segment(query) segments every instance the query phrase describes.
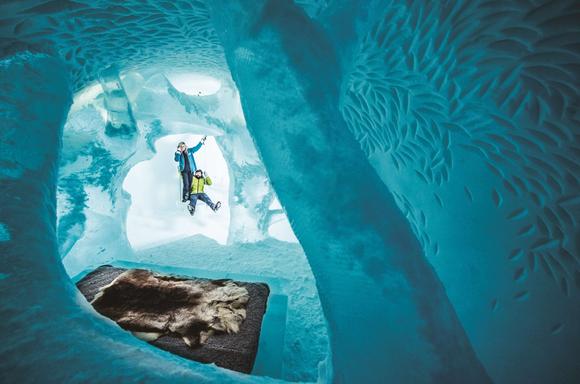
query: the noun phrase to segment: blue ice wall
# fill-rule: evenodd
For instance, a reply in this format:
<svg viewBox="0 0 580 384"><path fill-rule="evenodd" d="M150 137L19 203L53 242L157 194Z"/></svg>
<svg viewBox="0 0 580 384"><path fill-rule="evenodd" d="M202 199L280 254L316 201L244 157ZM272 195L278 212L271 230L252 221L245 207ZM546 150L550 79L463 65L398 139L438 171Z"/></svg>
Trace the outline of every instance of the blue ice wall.
<svg viewBox="0 0 580 384"><path fill-rule="evenodd" d="M580 56L577 2L493 2L411 3L377 2L361 13L356 31L344 27L344 15L337 11L325 20L330 31L353 42L349 50L340 50L344 71L340 102L341 114L375 169L394 195L422 243L425 254L440 276L476 351L492 377L499 382L572 382L580 377L578 361L580 329L578 300L580 288L580 243L578 220L580 210L579 113Z"/></svg>
<svg viewBox="0 0 580 384"><path fill-rule="evenodd" d="M578 223L580 199L579 91L579 12L577 1L367 1L193 1L8 1L0 4L1 108L1 189L0 244L3 263L0 272L2 330L1 369L20 381L45 379L49 373L59 382L143 380L211 381L218 382L259 380L185 362L149 349L95 321L79 306L58 258L54 222L54 176L61 127L69 102L69 90L81 89L112 63L122 70L149 67L194 67L217 74L231 71L240 91L248 125L274 186L313 267L331 334L332 353L329 364L336 382L464 382L493 380L502 383L578 382L580 345L580 252ZM38 157L24 157L21 148L31 145L39 150ZM54 329L67 329L66 337Z"/></svg>

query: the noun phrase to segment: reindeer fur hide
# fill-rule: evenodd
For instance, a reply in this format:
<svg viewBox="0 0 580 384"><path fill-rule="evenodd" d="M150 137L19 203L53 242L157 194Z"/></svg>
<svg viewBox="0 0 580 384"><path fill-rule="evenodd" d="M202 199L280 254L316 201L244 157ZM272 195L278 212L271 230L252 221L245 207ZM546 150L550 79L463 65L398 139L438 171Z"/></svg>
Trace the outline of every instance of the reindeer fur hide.
<svg viewBox="0 0 580 384"><path fill-rule="evenodd" d="M101 288L91 303L98 312L114 320L123 328L132 332L138 337L151 341L165 334L179 334L187 345L192 346L203 344L208 337L215 332L237 333L246 316L246 305L249 299L248 291L229 280L200 280L158 275L144 269L130 269L120 275L108 285Z"/></svg>

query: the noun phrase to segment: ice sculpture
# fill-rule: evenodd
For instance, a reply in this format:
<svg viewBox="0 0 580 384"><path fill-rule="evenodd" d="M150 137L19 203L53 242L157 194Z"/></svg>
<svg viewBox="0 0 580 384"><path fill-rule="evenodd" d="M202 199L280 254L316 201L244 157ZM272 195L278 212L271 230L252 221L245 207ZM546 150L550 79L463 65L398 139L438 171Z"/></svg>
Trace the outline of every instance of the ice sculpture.
<svg viewBox="0 0 580 384"><path fill-rule="evenodd" d="M104 244L110 233L86 229L106 227L123 235L124 212L121 180L106 174L94 180L94 190L82 188L73 166L67 175L66 196L59 204L59 246L56 241L55 186L60 133L70 104L70 93L85 89L112 63L127 77L126 96L139 104L149 90L166 84L158 73L170 68L192 69L236 82L249 132L205 118L213 113L207 103L193 106L177 92L158 106L175 112L170 132L196 132L190 116L197 115L225 140L219 144L230 163L232 191L245 190L237 176L247 171L271 182L272 188L233 212L230 237L234 243L267 238L255 208L276 192L314 271L330 332L331 352L320 377L340 382L578 382L580 373L576 359L580 352L580 249L578 227L580 196L578 6L575 0L502 2L479 0L439 2L283 0L87 2L89 1L5 1L1 6L0 120L2 125L0 243L4 263L0 272L2 328L1 367L14 378L38 380L50 372L56 381L118 380L241 382L267 379L229 374L214 368L187 363L145 347L93 319L76 301L76 294L60 264L59 252L69 252L82 241ZM76 163L81 169L94 150L130 166L135 149L144 148L167 127L134 109L135 120L147 128L132 138L106 138L96 131L98 143ZM100 196L107 201L121 198L107 215L83 217L85 203ZM259 152L242 156L257 160L246 163L235 157L239 142L255 142ZM98 109L87 108L79 120L103 119ZM131 251L122 236L111 248ZM25 156L22 147L38 147L38 156ZM107 181L111 191L99 190L98 183ZM66 338L49 330L69 329ZM226 140L233 132L238 144Z"/></svg>

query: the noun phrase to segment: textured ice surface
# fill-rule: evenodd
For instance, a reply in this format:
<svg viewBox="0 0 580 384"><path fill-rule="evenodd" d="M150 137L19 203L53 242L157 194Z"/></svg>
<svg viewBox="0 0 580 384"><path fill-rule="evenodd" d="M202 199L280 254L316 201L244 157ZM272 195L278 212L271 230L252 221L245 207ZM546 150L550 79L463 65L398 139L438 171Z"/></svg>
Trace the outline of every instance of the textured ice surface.
<svg viewBox="0 0 580 384"><path fill-rule="evenodd" d="M352 1L230 1L53 1L3 1L0 12L2 140L1 145L2 208L0 222L10 237L0 243L2 250L2 368L21 380L24 371L32 381L50 372L56 381L105 381L166 379L228 381L221 371L180 361L122 336L80 311L58 260L54 208L55 163L60 126L68 109L68 90L85 90L90 105L72 109L64 133L59 188L59 249L69 270L130 252L123 225L129 204L120 187L130 167L153 156L152 143L162 135L184 133L215 135L229 166L232 204L229 238L232 243L264 240L277 214L273 189L253 197L242 173L271 181L313 269L330 331L333 367L336 381L412 381L469 382L478 371L472 351L495 382L578 382L580 273L578 223L580 196L578 7L576 0L507 2L468 0L448 2ZM118 68L140 132L133 140L103 136L108 114L92 82L113 63ZM195 103L192 96L169 88L162 74L170 68L209 74L226 80L230 69L239 90L250 136L235 104L217 103L209 96ZM347 169L361 173L363 183L343 181ZM37 147L41 156L23 156L23 146ZM70 329L66 340L48 330ZM27 50L46 53L42 55L12 54ZM257 210L256 200L274 209ZM353 296L354 291L366 293L365 300ZM138 358L139 365L118 357ZM28 337L16 338L15 328Z"/></svg>
<svg viewBox="0 0 580 384"><path fill-rule="evenodd" d="M0 11L2 22L0 26L2 56L26 49L56 53L67 65L75 91L98 79L99 73L113 64L118 64L124 69L138 69L154 67L197 69L210 74L227 72L223 57L223 52L210 21L207 7L203 1L147 1L131 0L121 2L102 0L39 0L13 1L2 1Z"/></svg>
<svg viewBox="0 0 580 384"><path fill-rule="evenodd" d="M420 242L425 257L435 269L479 358L492 378L501 382L566 380L579 374L575 360L579 345L569 341L579 335L578 279L579 273L578 214L578 88L578 53L570 42L578 38L563 32L576 29L572 20L573 2L502 4L481 2L373 2L359 7L357 2L336 2L314 23L293 6L256 6L242 0L234 5L223 2L211 6L224 41L226 56L242 98L247 122L270 174L271 179L313 267L330 326L335 374L342 379L358 369L376 372L366 354L359 361L338 348L352 349L355 345L339 326L341 319L351 319L336 308L345 287L334 285L345 274L366 276L365 288L386 284L385 293L394 291L397 263L384 256L373 257L372 243L344 212L358 206L367 226L374 220L370 212L381 212L381 224L403 232L394 214L381 205L386 198L367 185L375 177L361 170L343 128L348 128L393 196ZM459 362L444 331L433 328L429 332L409 331L435 347L434 362L411 341L384 341L375 335L378 346L392 360L380 363L394 381L406 381L400 375L432 373L431 380L442 381L459 366L436 367L443 361ZM317 199L322 197L342 219L332 233L318 233L312 226L323 220ZM452 318L437 308L419 314L430 327L440 326L457 335L455 325L438 323L436 317ZM408 264L414 256L413 245L383 238L387 247L397 246ZM352 244L348 251L337 249L342 227L355 233L343 242ZM327 195L320 191L309 198L309 189L314 182L338 193ZM421 271L421 285L408 274L412 288L419 290L430 278ZM414 371L406 366L405 348L415 352ZM372 299L373 306L363 310L367 317L376 312L378 299ZM397 306L403 311L404 290L399 291ZM324 249L312 237L334 246ZM319 216L316 222L307 212L314 210ZM387 352L393 344L406 347ZM238 20L253 20L250 26Z"/></svg>
<svg viewBox="0 0 580 384"><path fill-rule="evenodd" d="M437 277L424 257L419 243L391 195L376 174L338 114L338 64L328 39L321 30L310 24L306 14L289 3L263 6L245 3L240 18L236 4L214 4L216 23L222 25L227 58L244 103L248 127L258 146L272 182L290 217L301 219L293 222L296 235L307 254L319 287L320 297L328 319L332 354L332 367L336 379L345 382L395 382L456 381L485 382L488 378L475 355ZM251 18L259 9L260 19L250 26L238 21Z"/></svg>
<svg viewBox="0 0 580 384"><path fill-rule="evenodd" d="M574 360L579 351L577 342L580 332L578 297L580 290L580 244L579 229L580 197L579 136L580 130L578 25L572 20L578 15L577 1L502 3L487 2L413 3L405 7L394 1L377 4L365 28L358 31L351 58L341 53L341 59L350 61L341 86L341 113L348 126L408 218L428 258L441 278L473 345L489 373L497 382L550 381L570 382L580 377L580 368Z"/></svg>

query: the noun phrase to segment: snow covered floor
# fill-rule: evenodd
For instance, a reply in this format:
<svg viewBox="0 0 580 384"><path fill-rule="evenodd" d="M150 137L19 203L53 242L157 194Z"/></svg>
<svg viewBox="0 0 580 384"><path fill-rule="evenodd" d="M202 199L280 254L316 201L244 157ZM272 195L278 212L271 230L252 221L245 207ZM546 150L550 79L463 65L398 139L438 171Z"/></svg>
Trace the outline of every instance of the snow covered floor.
<svg viewBox="0 0 580 384"><path fill-rule="evenodd" d="M274 295L288 295L288 306L282 351L281 378L292 381L316 381L319 362L325 359L328 352L327 330L313 276L303 251L299 244L285 242L273 239L255 243L246 243L229 246L224 246L202 235L196 235L184 239L146 249L138 250L132 254L120 255L116 264L134 267L138 264L164 272L190 274L194 273L200 277L219 278L234 278L240 280L267 282L270 286ZM278 364L275 357L269 360L258 352L255 371L268 373L277 368L259 366L263 364ZM278 337L278 330L269 330L263 332L262 337ZM264 326L268 323L265 317ZM264 340L260 340L261 346Z"/></svg>

